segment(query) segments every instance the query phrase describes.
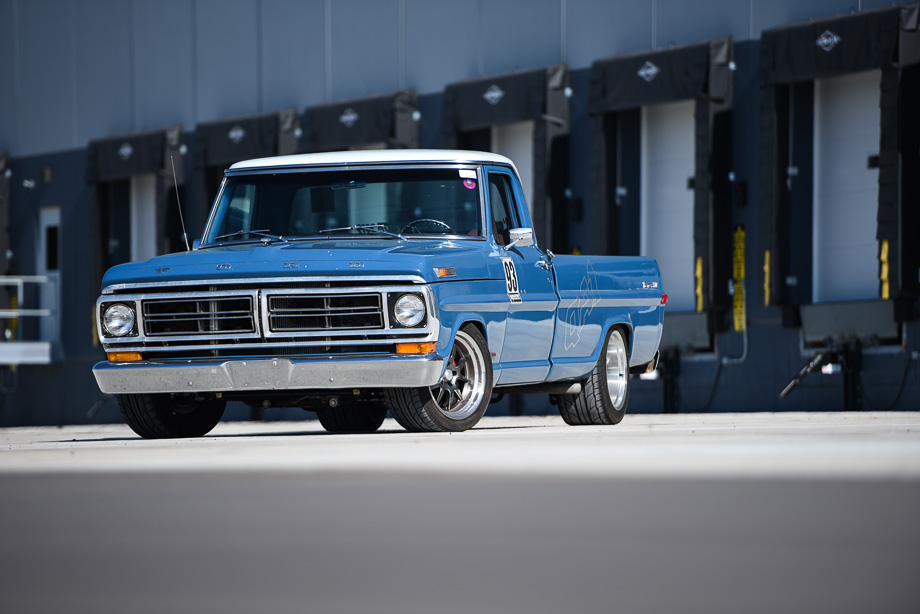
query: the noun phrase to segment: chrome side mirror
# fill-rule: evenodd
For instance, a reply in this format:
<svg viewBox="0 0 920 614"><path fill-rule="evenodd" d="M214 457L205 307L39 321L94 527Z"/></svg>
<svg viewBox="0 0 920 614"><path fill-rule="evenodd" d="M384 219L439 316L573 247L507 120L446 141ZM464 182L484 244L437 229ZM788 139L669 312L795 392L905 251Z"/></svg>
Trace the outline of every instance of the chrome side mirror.
<svg viewBox="0 0 920 614"><path fill-rule="evenodd" d="M515 246L523 247L534 245L534 237L533 230L529 228L514 228L509 231L511 241L506 245L502 247L506 252Z"/></svg>

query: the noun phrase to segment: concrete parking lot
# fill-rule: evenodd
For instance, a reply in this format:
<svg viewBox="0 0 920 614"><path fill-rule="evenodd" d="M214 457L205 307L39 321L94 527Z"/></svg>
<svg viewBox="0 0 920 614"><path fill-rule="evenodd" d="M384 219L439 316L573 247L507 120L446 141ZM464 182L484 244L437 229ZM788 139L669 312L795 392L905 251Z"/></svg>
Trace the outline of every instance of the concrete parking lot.
<svg viewBox="0 0 920 614"><path fill-rule="evenodd" d="M222 423L205 439L142 441L123 425L1 429L0 447L0 611L5 612L584 612L920 612L920 413L721 414L629 416L616 427L568 427L558 417L487 418L475 430L457 434L408 434L390 420L374 435L328 435L315 421L272 423Z"/></svg>

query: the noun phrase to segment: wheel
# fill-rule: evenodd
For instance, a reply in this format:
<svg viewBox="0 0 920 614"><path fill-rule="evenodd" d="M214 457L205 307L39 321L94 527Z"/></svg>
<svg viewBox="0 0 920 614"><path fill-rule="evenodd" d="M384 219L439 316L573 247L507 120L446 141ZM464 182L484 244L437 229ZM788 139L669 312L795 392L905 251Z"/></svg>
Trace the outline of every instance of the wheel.
<svg viewBox="0 0 920 614"><path fill-rule="evenodd" d="M355 403L345 407L327 407L317 412L318 419L325 430L331 433L369 433L377 431L383 423L387 413L387 406L379 402L372 403Z"/></svg>
<svg viewBox="0 0 920 614"><path fill-rule="evenodd" d="M629 395L629 369L627 345L623 331L619 329L612 329L608 333L597 364L584 385L581 393L576 395L558 395L559 411L565 422L571 425L609 425L618 424L623 418L627 407Z"/></svg>
<svg viewBox="0 0 920 614"><path fill-rule="evenodd" d="M421 218L410 222L401 229L400 234L404 233L411 229L414 229L417 224L427 223L445 228L449 234L453 234L452 228L447 224L439 220L428 218Z"/></svg>
<svg viewBox="0 0 920 614"><path fill-rule="evenodd" d="M137 394L133 395L117 395L117 402L128 425L134 432L142 437L151 439L170 438L200 437L211 431L221 419L226 404L225 400L213 398L198 399L193 396L172 397L166 394Z"/></svg>
<svg viewBox="0 0 920 614"><path fill-rule="evenodd" d="M390 411L399 424L409 431L464 431L476 425L485 413L490 400L493 380L491 360L485 340L479 329L472 325L466 325L458 331L441 382L429 388L387 389L385 395Z"/></svg>

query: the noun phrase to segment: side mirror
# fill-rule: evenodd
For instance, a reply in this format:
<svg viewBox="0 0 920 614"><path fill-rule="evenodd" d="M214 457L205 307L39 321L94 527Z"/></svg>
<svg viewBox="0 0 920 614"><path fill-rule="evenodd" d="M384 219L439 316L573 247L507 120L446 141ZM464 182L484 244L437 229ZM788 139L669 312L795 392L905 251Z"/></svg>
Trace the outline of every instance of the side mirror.
<svg viewBox="0 0 920 614"><path fill-rule="evenodd" d="M523 247L534 245L534 239L533 230L529 228L514 228L509 231L511 241L507 245L502 248L506 251L515 246Z"/></svg>

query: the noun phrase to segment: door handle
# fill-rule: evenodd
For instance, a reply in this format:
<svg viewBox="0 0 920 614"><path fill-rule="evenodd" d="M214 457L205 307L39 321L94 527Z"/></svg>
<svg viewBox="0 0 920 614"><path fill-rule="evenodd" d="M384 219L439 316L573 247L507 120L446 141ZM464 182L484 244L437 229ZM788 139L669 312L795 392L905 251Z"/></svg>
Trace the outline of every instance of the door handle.
<svg viewBox="0 0 920 614"><path fill-rule="evenodd" d="M535 264L536 267L539 267L545 270L549 270L550 266L550 264L545 260L538 260Z"/></svg>

